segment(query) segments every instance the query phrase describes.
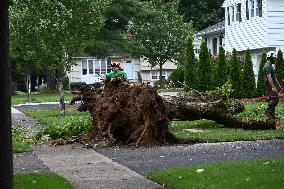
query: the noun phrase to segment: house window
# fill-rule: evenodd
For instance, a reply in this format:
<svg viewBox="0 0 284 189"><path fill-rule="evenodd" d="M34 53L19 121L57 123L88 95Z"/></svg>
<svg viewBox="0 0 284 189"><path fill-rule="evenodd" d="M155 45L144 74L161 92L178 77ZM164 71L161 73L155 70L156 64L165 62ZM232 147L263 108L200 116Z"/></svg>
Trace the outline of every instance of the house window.
<svg viewBox="0 0 284 189"><path fill-rule="evenodd" d="M159 79L159 75L158 72L151 72L151 79L154 80L158 80Z"/></svg>
<svg viewBox="0 0 284 189"><path fill-rule="evenodd" d="M107 70L107 64L106 60L101 60L101 74L105 74Z"/></svg>
<svg viewBox="0 0 284 189"><path fill-rule="evenodd" d="M100 61L98 60L94 60L95 69L95 73L98 74L102 73L100 71Z"/></svg>
<svg viewBox="0 0 284 189"><path fill-rule="evenodd" d="M94 74L93 64L93 60L88 60L88 62L89 74Z"/></svg>
<svg viewBox="0 0 284 189"><path fill-rule="evenodd" d="M251 18L254 17L255 5L255 0L250 0L251 4Z"/></svg>
<svg viewBox="0 0 284 189"><path fill-rule="evenodd" d="M82 63L82 75L87 75L87 60L83 60Z"/></svg>
<svg viewBox="0 0 284 189"><path fill-rule="evenodd" d="M241 3L238 3L236 7L236 21L242 22L240 21L242 21L241 16Z"/></svg>
<svg viewBox="0 0 284 189"><path fill-rule="evenodd" d="M152 71L151 74L151 80L159 80L160 79L159 76L160 76L160 72L158 71ZM168 79L166 77L166 73L164 70L162 73L162 79Z"/></svg>

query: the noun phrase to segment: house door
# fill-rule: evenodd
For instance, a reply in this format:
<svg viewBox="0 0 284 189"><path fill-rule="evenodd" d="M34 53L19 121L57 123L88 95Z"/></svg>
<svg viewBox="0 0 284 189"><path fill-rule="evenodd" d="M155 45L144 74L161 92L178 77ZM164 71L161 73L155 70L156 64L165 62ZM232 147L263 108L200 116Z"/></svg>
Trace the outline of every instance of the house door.
<svg viewBox="0 0 284 189"><path fill-rule="evenodd" d="M133 75L134 67L131 60L127 60L124 64L124 67L123 67L126 74L127 74L129 80L130 79L134 79L134 73Z"/></svg>

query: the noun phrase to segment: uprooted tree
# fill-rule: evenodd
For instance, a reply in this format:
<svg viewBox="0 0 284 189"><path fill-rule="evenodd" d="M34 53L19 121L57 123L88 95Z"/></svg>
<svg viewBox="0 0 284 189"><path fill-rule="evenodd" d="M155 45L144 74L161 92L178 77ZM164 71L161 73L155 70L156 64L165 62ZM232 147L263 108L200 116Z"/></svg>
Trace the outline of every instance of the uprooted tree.
<svg viewBox="0 0 284 189"><path fill-rule="evenodd" d="M235 116L236 113L243 111L244 107L239 101L225 102L220 96L213 92L206 95L197 91L191 91L187 93L181 93L174 97L162 97L150 86L142 84L132 85L122 82L118 78L105 83L105 88L96 88L89 85L82 86L79 93L75 95L70 104L81 100L81 104L78 108L79 111L89 111L91 115L94 128L92 135L96 139L104 138L124 144L145 145L153 145L171 143L177 143L181 142L169 131L169 126L170 120L176 119L183 120L197 120L203 118L213 120L228 127L235 127L253 129L268 129L275 128L275 121L268 119L251 119Z"/></svg>

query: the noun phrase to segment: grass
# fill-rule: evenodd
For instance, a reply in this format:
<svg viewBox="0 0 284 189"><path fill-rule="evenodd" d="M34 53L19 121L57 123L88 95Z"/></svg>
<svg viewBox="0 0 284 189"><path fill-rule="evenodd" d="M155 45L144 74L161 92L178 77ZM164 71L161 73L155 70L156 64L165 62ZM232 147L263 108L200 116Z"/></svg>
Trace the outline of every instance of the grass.
<svg viewBox="0 0 284 189"><path fill-rule="evenodd" d="M53 93L49 94L41 93L32 93L32 98L33 98L32 102L36 103L47 102L59 102L59 93ZM30 101L28 101L28 98L27 93L19 93L21 94L17 94L13 96L12 97L12 105L14 105L26 103L30 103ZM70 93L72 92L66 91L64 97L65 101L69 101L73 96L74 95Z"/></svg>
<svg viewBox="0 0 284 189"><path fill-rule="evenodd" d="M226 128L222 125L210 120L197 120L195 121L172 121L170 127L171 132L176 136L181 139L192 141L211 142L234 141L249 141L267 139L273 139L284 138L284 130L246 130L238 128ZM43 124L50 126L38 135L38 138L57 139L59 138L64 139L86 132L92 129L91 122L88 112L80 112L73 108L66 109L66 116L62 117L57 109L24 110L24 113L36 119ZM266 107L266 103L246 103L245 106L246 107L245 111L241 113L241 116L255 117L256 116L262 116L262 110ZM278 112L283 117L284 113L283 106L283 102L276 107Z"/></svg>
<svg viewBox="0 0 284 189"><path fill-rule="evenodd" d="M12 131L12 141L13 153L21 153L31 151L30 147L25 141L23 137L20 133L16 128L13 128Z"/></svg>
<svg viewBox="0 0 284 189"><path fill-rule="evenodd" d="M51 173L34 173L30 174L18 174L14 175L14 182L13 180L14 187L12 188L17 189L75 189L75 187L68 181L64 178L55 174Z"/></svg>
<svg viewBox="0 0 284 189"><path fill-rule="evenodd" d="M190 121L175 121L171 122L170 130L179 138L182 139L196 141L212 142L231 141L239 141L244 140L244 141L264 139L269 139L284 138L284 130L246 130L239 128L226 128L222 125L210 120L206 120L202 120ZM245 104L245 110L238 116L251 117L264 117L263 113L267 105L266 103L258 102L250 102ZM281 119L281 123L284 124L284 103L282 102L278 104L276 111L280 114L278 115Z"/></svg>
<svg viewBox="0 0 284 189"><path fill-rule="evenodd" d="M256 188L261 189L276 189L284 188L284 158L269 158L271 159L259 160L247 160L226 162L207 164L195 165L188 167L177 168L169 169L154 173L149 174L149 177L153 180L169 188L174 189L190 189L188 188L197 189L205 188L208 189L241 189L239 188L246 189Z"/></svg>
<svg viewBox="0 0 284 189"><path fill-rule="evenodd" d="M37 139L65 139L90 131L92 127L91 120L88 112L80 112L78 111L74 108L70 108L66 109L66 114L63 118L60 114L59 110L54 108L49 109L26 110L22 111L27 115L36 119L41 123L45 125L50 126L49 127L41 131L37 135Z"/></svg>

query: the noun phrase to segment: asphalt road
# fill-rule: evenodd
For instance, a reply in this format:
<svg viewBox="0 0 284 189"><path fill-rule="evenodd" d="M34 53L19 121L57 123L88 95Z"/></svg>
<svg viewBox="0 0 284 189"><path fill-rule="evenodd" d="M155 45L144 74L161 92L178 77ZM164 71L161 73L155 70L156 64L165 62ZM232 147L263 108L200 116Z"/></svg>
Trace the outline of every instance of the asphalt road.
<svg viewBox="0 0 284 189"><path fill-rule="evenodd" d="M137 148L117 147L96 149L96 151L112 159L116 162L125 166L143 175L151 172L174 167L187 166L195 164L208 163L235 160L256 159L260 159L272 157L284 157L284 139L279 140L268 140L232 142L226 143L204 143L191 145L177 146L166 146L146 148Z"/></svg>

